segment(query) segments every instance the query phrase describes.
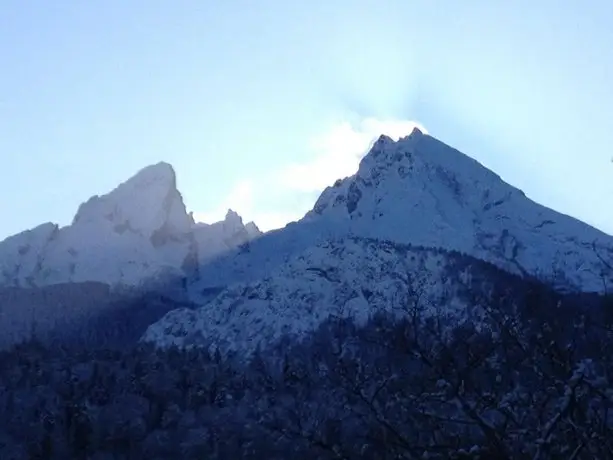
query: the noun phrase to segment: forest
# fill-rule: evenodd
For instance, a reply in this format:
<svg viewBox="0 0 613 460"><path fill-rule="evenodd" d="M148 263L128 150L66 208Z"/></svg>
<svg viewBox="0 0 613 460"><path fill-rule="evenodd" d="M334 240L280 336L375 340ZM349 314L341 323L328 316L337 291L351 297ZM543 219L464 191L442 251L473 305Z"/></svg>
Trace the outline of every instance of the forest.
<svg viewBox="0 0 613 460"><path fill-rule="evenodd" d="M358 326L349 319L332 317L313 334L301 339L289 337L269 349L259 350L249 357L226 354L214 348L162 349L139 343L124 347L78 346L32 339L0 354L0 458L5 459L315 459L578 459L613 458L613 385L613 310L610 298L560 295L540 283L526 283L521 290L499 289L485 297L477 293L472 301L482 306L481 320L449 325L442 316L425 318L419 311L427 307L415 291L400 316L374 312L368 324Z"/></svg>

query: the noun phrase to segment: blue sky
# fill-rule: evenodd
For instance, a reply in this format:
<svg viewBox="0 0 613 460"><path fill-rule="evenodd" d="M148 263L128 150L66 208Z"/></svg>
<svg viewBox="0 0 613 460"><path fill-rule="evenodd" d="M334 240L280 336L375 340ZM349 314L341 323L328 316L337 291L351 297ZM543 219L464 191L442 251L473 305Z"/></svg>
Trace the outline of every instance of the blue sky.
<svg viewBox="0 0 613 460"><path fill-rule="evenodd" d="M352 173L363 150L377 131L400 131L416 120L435 136L479 160L534 199L613 233L613 128L613 2L556 0L497 2L485 1L327 0L292 2L276 0L177 1L143 0L67 1L3 0L0 11L0 238L47 221L69 224L79 204L92 195L105 193L146 165L163 160L173 163L187 207L203 220L220 219L228 206L266 228L278 226L308 211L328 178Z"/></svg>

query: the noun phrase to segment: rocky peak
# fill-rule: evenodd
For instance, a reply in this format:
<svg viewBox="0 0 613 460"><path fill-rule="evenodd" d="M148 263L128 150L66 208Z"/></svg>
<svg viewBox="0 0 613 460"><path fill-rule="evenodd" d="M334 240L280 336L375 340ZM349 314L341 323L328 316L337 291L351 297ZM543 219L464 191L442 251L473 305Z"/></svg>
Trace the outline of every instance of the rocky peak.
<svg viewBox="0 0 613 460"><path fill-rule="evenodd" d="M197 247L192 234L193 219L187 214L181 195L177 189L175 172L169 164L161 162L143 169L108 193L100 196L94 196L80 206L71 225L59 228L51 223L8 239L0 245L0 254L13 254L6 257L0 271L0 285L37 286L69 282L98 281L110 284L139 285L147 280L159 280L181 276L193 269L194 261L198 258Z"/></svg>
<svg viewBox="0 0 613 460"><path fill-rule="evenodd" d="M255 223L256 222L250 221L245 226L245 228L250 238L254 238L259 236L263 234L263 233Z"/></svg>
<svg viewBox="0 0 613 460"><path fill-rule="evenodd" d="M415 129L410 135L396 142L382 135L362 160L355 175L338 181L323 192L306 218L357 235L431 247L439 247L463 252L494 263L506 270L518 273L551 277L562 272L577 286L598 291L598 280L583 267L591 266L595 273L602 273L602 264L589 248L597 241L608 241L598 249L602 253L609 253L613 247L611 238L592 227L533 202L520 190L505 182L497 175L475 160L435 138Z"/></svg>
<svg viewBox="0 0 613 460"><path fill-rule="evenodd" d="M312 212L318 214L334 208L345 209L347 214L351 216L358 210L358 203L368 201L361 198L369 195L379 204L384 200L398 200L402 198L403 203L396 203L398 209L416 199L426 190L436 194L438 199L446 199L448 194L456 201L462 201L465 195L498 194L524 194L505 183L495 174L471 158L436 139L415 128L411 134L396 141L384 135L380 136L362 160L355 175L338 181L322 193Z"/></svg>
<svg viewBox="0 0 613 460"><path fill-rule="evenodd" d="M244 226L242 218L239 214L231 209L229 208L223 221L223 225L224 229L227 233L231 234L235 233L244 229Z"/></svg>
<svg viewBox="0 0 613 460"><path fill-rule="evenodd" d="M94 196L81 205L73 221L73 225L100 225L112 227L114 231L121 233L128 231L138 234L146 238L151 238L161 231L179 234L187 234L192 226L192 220L186 211L181 195L177 189L175 172L171 165L161 162L144 168L110 192L101 196Z"/></svg>
<svg viewBox="0 0 613 460"><path fill-rule="evenodd" d="M253 221L244 225L242 217L235 211L229 208L223 220L211 224L201 223L197 223L193 225L193 231L199 247L199 260L202 265L212 258L239 246L261 235L262 233Z"/></svg>

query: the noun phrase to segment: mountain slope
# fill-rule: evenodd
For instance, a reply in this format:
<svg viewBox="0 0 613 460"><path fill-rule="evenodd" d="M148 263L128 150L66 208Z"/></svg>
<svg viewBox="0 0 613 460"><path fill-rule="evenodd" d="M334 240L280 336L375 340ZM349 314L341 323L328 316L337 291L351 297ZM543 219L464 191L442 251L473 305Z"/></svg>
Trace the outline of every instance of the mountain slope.
<svg viewBox="0 0 613 460"><path fill-rule="evenodd" d="M503 272L491 265L458 253L452 253L438 249L429 249L372 239L353 237L329 241L313 247L274 270L270 275L257 282L232 285L200 309L179 309L169 313L148 328L142 340L164 347L171 345L186 346L202 346L212 344L226 350L252 352L259 346L266 347L287 336L299 338L312 331L331 316L350 317L362 324L376 312L406 313L411 308L414 294L420 295L420 306L425 308L421 313L428 316L436 315L456 322L479 317L479 306L467 301L469 293L486 292Z"/></svg>
<svg viewBox="0 0 613 460"><path fill-rule="evenodd" d="M561 287L569 287L586 291L602 291L606 282L611 284L613 276L601 259L613 259L613 237L577 220L533 202L520 191L474 160L436 139L417 130L397 142L382 135L361 162L357 174L338 181L323 192L313 208L302 220L276 232L272 232L250 245L250 251L233 251L203 270L202 281L198 287L259 279L300 251L329 238L351 235L384 239L402 243L456 250L492 263L513 273L540 277Z"/></svg>

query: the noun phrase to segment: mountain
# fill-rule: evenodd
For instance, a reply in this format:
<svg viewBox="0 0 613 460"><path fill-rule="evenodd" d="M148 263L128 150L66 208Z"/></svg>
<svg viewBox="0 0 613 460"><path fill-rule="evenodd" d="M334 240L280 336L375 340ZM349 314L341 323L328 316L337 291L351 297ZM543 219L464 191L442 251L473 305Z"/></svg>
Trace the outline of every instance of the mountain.
<svg viewBox="0 0 613 460"><path fill-rule="evenodd" d="M613 257L613 238L575 219L539 205L476 161L438 140L415 129L411 135L397 142L385 136L380 137L362 162L356 175L338 182L324 191L308 217L336 221L357 235L419 245L456 250L493 263L508 271L518 274L543 276L550 279L561 276L560 283L568 283L577 288L593 291L602 290L603 265L599 257Z"/></svg>
<svg viewBox="0 0 613 460"><path fill-rule="evenodd" d="M49 222L0 242L0 287L36 288L69 283L100 283L113 287L138 288L129 292L130 304L148 291L183 300L186 286L191 304L201 305L197 311L190 308L170 313L151 326L144 338L161 344L172 343L182 332L227 342L229 348L250 348L240 342L247 336L252 344L278 339L283 331L308 332L340 304L353 316L363 317L372 311L399 303L383 286L391 286L408 273L424 273L430 278L427 296L439 296L442 272L455 264L454 253L476 265L482 261L525 279L537 278L560 289L601 292L613 281L613 276L605 261L613 257L613 238L577 220L537 204L476 161L436 139L417 130L397 142L381 135L361 162L357 173L326 188L306 216L282 229L263 234L253 222L245 224L238 214L230 209L223 221L212 224L195 223L178 192L174 170L167 162L148 166L107 194L93 197L80 206L72 224L62 228ZM440 271L429 262L407 263L404 249L390 251L388 244L436 252ZM154 322L174 306L166 301L150 318ZM333 273L336 281L314 278L314 273ZM123 309L115 306L88 312L92 315ZM382 292L381 297L369 297L360 286L369 292ZM3 305L1 312L6 315L11 309ZM178 296L169 293L178 286ZM444 283L447 291L457 289ZM401 289L414 287L406 282ZM27 297L27 290L18 295Z"/></svg>
<svg viewBox="0 0 613 460"><path fill-rule="evenodd" d="M200 268L200 279L192 285L193 299L200 299L202 307L196 310L175 310L148 328L143 340L164 346L214 343L228 349L253 350L256 346L269 344L288 334L298 337L313 330L332 313L362 319L379 310L401 308L406 299L401 293L418 289L447 315L457 313L456 320L466 320L468 309L477 307L457 300L467 283L471 290L480 290L473 282L473 268L484 262L524 279L538 279L560 290L600 292L613 281L613 274L604 261L613 257L613 238L575 219L539 205L476 161L436 139L416 130L398 142L381 135L361 162L357 174L338 181L323 192L313 208L302 220L252 241L249 246L230 251ZM458 253L464 261L464 271L458 271ZM212 291L216 294L212 300L205 295ZM406 247L430 248L417 251ZM488 279L480 272L478 280Z"/></svg>
<svg viewBox="0 0 613 460"><path fill-rule="evenodd" d="M0 286L36 287L71 282L99 282L111 285L139 286L146 282L148 286L166 279L183 278L197 272L198 264L217 254L257 237L260 233L254 223L243 225L240 216L230 211L223 222L211 225L197 224L187 212L176 183L176 175L171 165L162 162L145 168L107 194L93 197L80 206L71 225L60 228L57 224L47 223L8 238L0 243Z"/></svg>
<svg viewBox="0 0 613 460"><path fill-rule="evenodd" d="M244 225L241 216L230 210L223 221L212 224L195 223L191 215L187 213L181 195L177 189L175 172L168 163L159 163L145 168L107 194L93 197L80 206L71 225L61 228L57 224L47 223L8 238L0 243L0 350L25 339L35 332L39 339L52 340L56 343L116 344L133 342L141 336L147 327L184 301L183 280L197 275L199 265L237 246L245 244L262 234L253 222Z"/></svg>
<svg viewBox="0 0 613 460"><path fill-rule="evenodd" d="M193 289L257 280L309 247L329 239L351 235L388 240L400 243L458 251L492 263L512 273L536 276L560 287L592 291L602 291L606 282L613 281L610 271L602 261L613 259L613 237L575 219L534 202L521 191L505 182L497 175L466 155L436 139L415 129L410 135L395 142L387 136L381 136L362 160L355 175L342 179L324 190L312 209L303 219L280 230L268 233L250 244L249 251L238 248L201 269L201 283Z"/></svg>

